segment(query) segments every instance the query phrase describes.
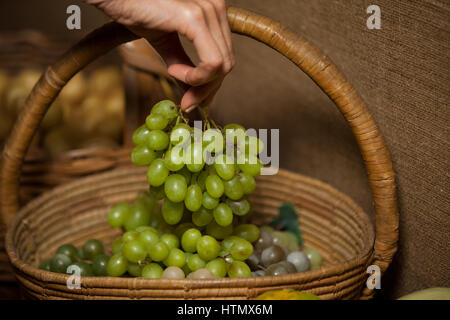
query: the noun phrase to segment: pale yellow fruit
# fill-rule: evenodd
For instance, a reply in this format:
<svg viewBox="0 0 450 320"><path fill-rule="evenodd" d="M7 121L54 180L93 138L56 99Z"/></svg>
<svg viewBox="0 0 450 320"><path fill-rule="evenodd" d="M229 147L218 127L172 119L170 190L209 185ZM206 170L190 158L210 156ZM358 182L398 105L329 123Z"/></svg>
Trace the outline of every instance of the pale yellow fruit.
<svg viewBox="0 0 450 320"><path fill-rule="evenodd" d="M121 73L117 67L111 66L103 67L96 70L90 75L88 81L89 93L99 95L108 95L114 88L119 87L123 87L123 79Z"/></svg>
<svg viewBox="0 0 450 320"><path fill-rule="evenodd" d="M41 72L38 70L25 70L21 72L11 80L9 84L6 89L5 98L5 107L7 111L14 115L18 115L24 106L26 100L31 91L41 76Z"/></svg>
<svg viewBox="0 0 450 320"><path fill-rule="evenodd" d="M62 103L67 106L79 104L85 99L88 90L87 81L83 73L80 72L74 76L65 86L62 90L59 95Z"/></svg>
<svg viewBox="0 0 450 320"><path fill-rule="evenodd" d="M398 299L399 300L450 300L450 288L438 287L434 287L436 288L430 288L413 292Z"/></svg>

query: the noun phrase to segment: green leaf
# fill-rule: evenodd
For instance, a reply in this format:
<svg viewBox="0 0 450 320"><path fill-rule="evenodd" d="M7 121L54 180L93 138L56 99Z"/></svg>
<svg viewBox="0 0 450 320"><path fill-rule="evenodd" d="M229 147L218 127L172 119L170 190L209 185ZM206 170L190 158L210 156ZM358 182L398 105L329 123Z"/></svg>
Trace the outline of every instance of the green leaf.
<svg viewBox="0 0 450 320"><path fill-rule="evenodd" d="M298 215L294 207L291 203L285 203L280 206L279 211L279 216L270 223L269 225L276 229L284 231L289 231L293 233L297 238L299 246L302 246L303 242L301 230L299 229L298 222Z"/></svg>

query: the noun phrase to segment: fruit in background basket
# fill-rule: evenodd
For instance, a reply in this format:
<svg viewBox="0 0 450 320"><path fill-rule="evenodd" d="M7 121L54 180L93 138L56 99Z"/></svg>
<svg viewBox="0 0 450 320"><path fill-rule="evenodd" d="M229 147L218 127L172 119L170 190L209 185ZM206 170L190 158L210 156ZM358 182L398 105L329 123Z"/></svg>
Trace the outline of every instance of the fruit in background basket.
<svg viewBox="0 0 450 320"><path fill-rule="evenodd" d="M83 72L80 72L74 76L64 87L60 92L59 97L64 106L68 106L80 104L86 96L87 92L87 83L85 75Z"/></svg>
<svg viewBox="0 0 450 320"><path fill-rule="evenodd" d="M241 261L233 261L230 266L228 270L228 275L230 278L245 277L251 277L251 271L248 265L245 263Z"/></svg>
<svg viewBox="0 0 450 320"><path fill-rule="evenodd" d="M89 94L96 93L94 94L106 96L110 94L114 90L123 87L123 78L118 68L112 66L108 66L99 68L92 72L88 78L87 84L89 92Z"/></svg>
<svg viewBox="0 0 450 320"><path fill-rule="evenodd" d="M13 115L17 116L25 105L25 102L28 96L39 79L41 75L41 71L33 69L28 69L20 72L15 76L11 79L5 93L5 99L4 101L6 110Z"/></svg>
<svg viewBox="0 0 450 320"><path fill-rule="evenodd" d="M208 269L206 268L202 268L190 273L187 277L189 279L209 279L217 277Z"/></svg>

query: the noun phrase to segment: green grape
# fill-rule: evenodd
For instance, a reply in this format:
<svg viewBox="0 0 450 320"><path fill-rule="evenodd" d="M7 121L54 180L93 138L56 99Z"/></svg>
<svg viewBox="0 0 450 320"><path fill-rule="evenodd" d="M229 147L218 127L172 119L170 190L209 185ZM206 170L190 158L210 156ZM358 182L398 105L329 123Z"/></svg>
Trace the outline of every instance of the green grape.
<svg viewBox="0 0 450 320"><path fill-rule="evenodd" d="M183 156L178 153L176 149L170 149L165 153L164 160L165 166L171 171L178 171L182 169L184 167Z"/></svg>
<svg viewBox="0 0 450 320"><path fill-rule="evenodd" d="M132 240L125 243L124 244L122 248L122 253L123 255L129 262L133 262L138 263L136 262L142 261L146 258L147 252L145 245L138 240Z"/></svg>
<svg viewBox="0 0 450 320"><path fill-rule="evenodd" d="M192 185L188 187L184 201L185 205L187 209L193 212L199 210L202 205L202 192L199 186L197 185Z"/></svg>
<svg viewBox="0 0 450 320"><path fill-rule="evenodd" d="M219 198L223 195L224 191L224 186L223 182L221 178L215 174L214 174L207 176L205 183L206 190L211 196L215 198Z"/></svg>
<svg viewBox="0 0 450 320"><path fill-rule="evenodd" d="M192 253L196 251L197 247L197 243L202 236L200 231L199 230L195 228L191 228L191 229L186 230L183 234L181 238L181 245L184 251Z"/></svg>
<svg viewBox="0 0 450 320"><path fill-rule="evenodd" d="M48 260L45 260L40 263L38 268L42 270L49 271L51 271L51 265L50 267L51 261L51 259L46 259Z"/></svg>
<svg viewBox="0 0 450 320"><path fill-rule="evenodd" d="M82 248L83 252L83 256L88 260L93 260L96 256L100 254L104 254L104 247L102 242L96 239L90 239L84 244Z"/></svg>
<svg viewBox="0 0 450 320"><path fill-rule="evenodd" d="M243 216L247 215L250 211L251 210L251 206L250 202L246 199L244 199L237 201L233 201L228 199L227 198L226 203L231 209L234 214L238 216Z"/></svg>
<svg viewBox="0 0 450 320"><path fill-rule="evenodd" d="M151 111L152 114L160 114L170 120L176 118L178 114L178 108L175 104L175 103L169 100L162 100L154 105Z"/></svg>
<svg viewBox="0 0 450 320"><path fill-rule="evenodd" d="M118 277L121 276L127 272L128 262L125 257L121 254L117 254L112 256L109 260L107 264L106 271L108 276Z"/></svg>
<svg viewBox="0 0 450 320"><path fill-rule="evenodd" d="M194 272L199 269L203 268L206 266L206 262L197 254L194 254L187 260L187 264L189 268L192 272Z"/></svg>
<svg viewBox="0 0 450 320"><path fill-rule="evenodd" d="M244 194L243 188L237 176L234 176L233 178L227 181L224 181L224 192L227 197L232 200L238 200L242 198Z"/></svg>
<svg viewBox="0 0 450 320"><path fill-rule="evenodd" d="M202 259L206 261L209 261L217 257L220 251L220 246L216 239L208 235L205 235L198 239L196 246L197 252Z"/></svg>
<svg viewBox="0 0 450 320"><path fill-rule="evenodd" d="M147 145L150 149L158 151L164 150L168 147L169 143L169 136L164 131L160 130L151 130L149 134L148 133Z"/></svg>
<svg viewBox="0 0 450 320"><path fill-rule="evenodd" d="M228 275L230 278L245 277L251 277L251 271L249 267L245 262L239 261L233 261L230 266L228 270Z"/></svg>
<svg viewBox="0 0 450 320"><path fill-rule="evenodd" d="M252 156L247 155L239 157L238 162L238 166L241 171L248 174L252 176L257 176L261 174L261 169L263 166L259 159L255 156Z"/></svg>
<svg viewBox="0 0 450 320"><path fill-rule="evenodd" d="M256 187L256 183L254 177L246 173L242 172L240 173L239 174L239 180L242 186L244 194L248 195L249 194L253 193Z"/></svg>
<svg viewBox="0 0 450 320"><path fill-rule="evenodd" d="M181 174L171 174L166 180L164 186L165 193L168 199L172 201L173 202L180 202L184 200L186 195L187 189L187 185L186 181Z"/></svg>
<svg viewBox="0 0 450 320"><path fill-rule="evenodd" d="M107 265L110 258L109 256L104 254L100 254L95 257L93 261L92 268L94 275L99 276L106 276L107 274Z"/></svg>
<svg viewBox="0 0 450 320"><path fill-rule="evenodd" d="M139 233L146 231L151 231L157 234L158 236L158 232L157 229L151 226L141 226L137 228L136 229L135 231Z"/></svg>
<svg viewBox="0 0 450 320"><path fill-rule="evenodd" d="M120 203L115 206L109 211L107 220L110 226L114 228L122 227L124 224L131 211L131 206L127 203Z"/></svg>
<svg viewBox="0 0 450 320"><path fill-rule="evenodd" d="M138 239L139 233L137 231L133 230L132 230L124 233L121 238L122 238L122 242L124 243L129 241Z"/></svg>
<svg viewBox="0 0 450 320"><path fill-rule="evenodd" d="M182 218L184 210L184 204L181 202L175 203L177 202L173 202L166 198L167 199L164 199L161 207L162 215L165 222L171 225L175 225L175 224L179 223Z"/></svg>
<svg viewBox="0 0 450 320"><path fill-rule="evenodd" d="M50 261L50 271L58 273L66 273L66 270L69 265L73 262L70 257L64 254L56 254Z"/></svg>
<svg viewBox="0 0 450 320"><path fill-rule="evenodd" d="M264 143L259 139L257 137L251 136L246 136L244 140L239 141L238 145L239 149L242 154L251 155L255 155L259 154L263 151L264 147Z"/></svg>
<svg viewBox="0 0 450 320"><path fill-rule="evenodd" d="M172 145L176 145L180 144L183 145L188 141L189 141L192 128L188 125L183 123L178 123L172 130L170 134L170 141Z"/></svg>
<svg viewBox="0 0 450 320"><path fill-rule="evenodd" d="M152 161L156 159L156 155L155 151L150 149L145 145L138 145L138 146L134 148L131 154L131 161L134 165L139 166L145 166L150 165Z"/></svg>
<svg viewBox="0 0 450 320"><path fill-rule="evenodd" d="M216 157L214 166L216 171L217 175L224 180L228 180L234 177L235 173L235 170L234 163L231 158L230 158L224 154L223 154Z"/></svg>
<svg viewBox="0 0 450 320"><path fill-rule="evenodd" d="M225 261L221 258L217 258L210 261L206 264L206 269L208 269L214 276L219 277L225 277L227 273L227 266Z"/></svg>
<svg viewBox="0 0 450 320"><path fill-rule="evenodd" d="M180 219L180 223L187 223L192 221L192 213L190 211L186 210L185 209L181 220Z"/></svg>
<svg viewBox="0 0 450 320"><path fill-rule="evenodd" d="M158 233L153 227L152 229L154 230L149 229L139 232L137 240L143 244L146 248L148 248L152 245L159 241L159 238Z"/></svg>
<svg viewBox="0 0 450 320"><path fill-rule="evenodd" d="M150 132L150 130L144 125L143 125L137 129L136 130L133 134L132 136L132 140L135 145L146 145L148 140L148 136Z"/></svg>
<svg viewBox="0 0 450 320"><path fill-rule="evenodd" d="M260 231L258 227L256 225L252 224L241 224L234 229L234 235L238 236L252 243L256 242L259 239L260 235Z"/></svg>
<svg viewBox="0 0 450 320"><path fill-rule="evenodd" d="M158 229L158 233L161 235L172 233L173 231L172 225L168 224L164 221L163 221L159 224Z"/></svg>
<svg viewBox="0 0 450 320"><path fill-rule="evenodd" d="M208 225L213 219L213 216L211 210L209 210L203 207L200 208L200 209L192 214L192 221L196 226L201 227Z"/></svg>
<svg viewBox="0 0 450 320"><path fill-rule="evenodd" d="M134 230L139 227L148 225L150 222L151 215L149 211L142 205L134 205L131 209L130 213L126 219L124 224L125 230L129 231Z"/></svg>
<svg viewBox="0 0 450 320"><path fill-rule="evenodd" d="M61 246L56 250L56 254L63 254L69 257L72 261L76 261L81 257L79 257L77 248L74 245L70 244L65 244Z"/></svg>
<svg viewBox="0 0 450 320"><path fill-rule="evenodd" d="M202 196L202 205L207 209L211 209L211 210L217 207L219 203L219 199L213 197L206 191L205 191Z"/></svg>
<svg viewBox="0 0 450 320"><path fill-rule="evenodd" d="M232 234L233 230L233 225L231 224L225 227L223 227L219 225L214 221L211 222L211 223L207 225L206 232L207 234L212 236L217 239L220 240L224 239Z"/></svg>
<svg viewBox="0 0 450 320"><path fill-rule="evenodd" d="M243 261L249 258L253 253L253 247L251 243L244 239L240 238L235 240L230 249L231 256L236 260Z"/></svg>
<svg viewBox="0 0 450 320"><path fill-rule="evenodd" d="M322 262L322 257L320 253L317 249L308 247L310 248L304 248L303 251L307 256L310 261L310 268L311 270L315 270L320 269Z"/></svg>
<svg viewBox="0 0 450 320"><path fill-rule="evenodd" d="M158 279L162 277L163 269L159 264L155 263L151 263L143 267L141 274L142 277L145 278Z"/></svg>
<svg viewBox="0 0 450 320"><path fill-rule="evenodd" d="M174 266L178 267L180 268L184 266L186 262L186 257L185 253L181 250L177 248L172 248L169 253L169 254L166 259L165 258L163 262L167 267Z"/></svg>
<svg viewBox="0 0 450 320"><path fill-rule="evenodd" d="M153 195L146 191L141 191L136 199L134 203L134 205L140 205L146 208L148 211L153 212L155 208L157 201L157 200Z"/></svg>
<svg viewBox="0 0 450 320"><path fill-rule="evenodd" d="M186 166L190 172L200 172L203 168L205 164L203 157L202 150L202 144L200 143L193 143L188 146L186 153L187 157Z"/></svg>
<svg viewBox="0 0 450 320"><path fill-rule="evenodd" d="M180 246L180 242L178 238L175 234L168 233L161 236L160 241L164 242L168 247L170 249L177 248Z"/></svg>
<svg viewBox="0 0 450 320"><path fill-rule="evenodd" d="M81 248L77 250L79 258L82 260L83 260L86 258L83 256L83 252L82 248Z"/></svg>
<svg viewBox="0 0 450 320"><path fill-rule="evenodd" d="M165 129L168 124L168 118L161 114L155 113L150 113L152 114L148 115L145 122L148 129L153 130L161 130Z"/></svg>
<svg viewBox="0 0 450 320"><path fill-rule="evenodd" d="M121 253L122 248L123 244L122 237L118 237L120 238L115 239L112 244L112 252L113 254L117 254Z"/></svg>
<svg viewBox="0 0 450 320"><path fill-rule="evenodd" d="M245 137L245 128L240 125L236 124L227 124L223 129L226 139L227 142L231 143L236 144L239 142L244 141Z"/></svg>
<svg viewBox="0 0 450 320"><path fill-rule="evenodd" d="M177 172L177 174L179 174L183 176L185 178L186 184L189 184L191 180L192 175L190 171L186 168L188 167L183 167L182 169Z"/></svg>
<svg viewBox="0 0 450 320"><path fill-rule="evenodd" d="M85 262L80 261L71 264L67 267L66 272L68 274L72 274L76 273L77 275L84 276L94 276L94 273L91 265Z"/></svg>
<svg viewBox="0 0 450 320"><path fill-rule="evenodd" d="M214 129L208 129L203 133L202 142L204 150L205 150L204 154L204 156L206 151L210 153L215 153L217 154L223 151L225 146L225 142L223 138L223 136L218 130Z"/></svg>
<svg viewBox="0 0 450 320"><path fill-rule="evenodd" d="M142 273L143 266L137 263L129 262L128 261L127 271L131 276L136 277L141 277L141 273Z"/></svg>
<svg viewBox="0 0 450 320"><path fill-rule="evenodd" d="M230 208L227 204L223 203L221 203L214 209L213 214L214 218L216 222L219 226L225 227L231 224L233 220L233 214Z"/></svg>
<svg viewBox="0 0 450 320"><path fill-rule="evenodd" d="M162 261L168 257L170 249L168 247L164 242L160 241L156 242L158 243L152 245L149 250L149 252L148 252L150 257L153 261L158 262Z"/></svg>
<svg viewBox="0 0 450 320"><path fill-rule="evenodd" d="M195 226L193 223L187 222L186 223L182 223L180 224L175 228L174 233L180 240L185 231L191 228L195 228Z"/></svg>
<svg viewBox="0 0 450 320"><path fill-rule="evenodd" d="M152 196L157 200L162 200L165 196L164 189L164 185L161 185L157 187L151 186L150 185L149 191Z"/></svg>
<svg viewBox="0 0 450 320"><path fill-rule="evenodd" d="M206 180L209 175L210 174L206 171L201 171L197 178L197 183L202 191L202 192L205 191L205 184Z"/></svg>
<svg viewBox="0 0 450 320"><path fill-rule="evenodd" d="M226 251L226 253L230 253L229 252L231 248L237 239L238 240L243 238L233 235L225 238L221 243L221 245L224 251Z"/></svg>
<svg viewBox="0 0 450 320"><path fill-rule="evenodd" d="M155 159L150 165L147 172L147 180L150 185L156 187L161 186L166 180L169 174L169 170L165 167L164 162L164 160L160 159Z"/></svg>

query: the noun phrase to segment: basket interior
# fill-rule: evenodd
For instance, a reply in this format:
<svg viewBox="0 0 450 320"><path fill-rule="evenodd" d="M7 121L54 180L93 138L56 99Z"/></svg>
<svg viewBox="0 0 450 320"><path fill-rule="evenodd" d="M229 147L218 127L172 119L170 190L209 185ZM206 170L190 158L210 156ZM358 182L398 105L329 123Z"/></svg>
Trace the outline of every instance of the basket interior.
<svg viewBox="0 0 450 320"><path fill-rule="evenodd" d="M13 224L8 238L12 241L12 247L17 260L13 259L13 264L17 266L19 262L35 268L41 260L51 257L59 245L71 243L80 248L87 239L96 238L106 242L109 251L111 242L120 234L120 230L110 228L106 221L108 211L112 205L124 201L133 201L139 191L148 188L144 171L140 168L114 170L115 172L90 177L57 188L32 201L20 211ZM251 197L253 207L252 222L263 225L267 223L277 215L279 206L286 201L294 204L299 214L299 223L306 245L317 248L323 255L324 261L322 269L331 268L368 255L372 250L374 238L373 228L366 214L349 198L327 185L307 177L281 170L277 175L258 177L256 192Z"/></svg>

